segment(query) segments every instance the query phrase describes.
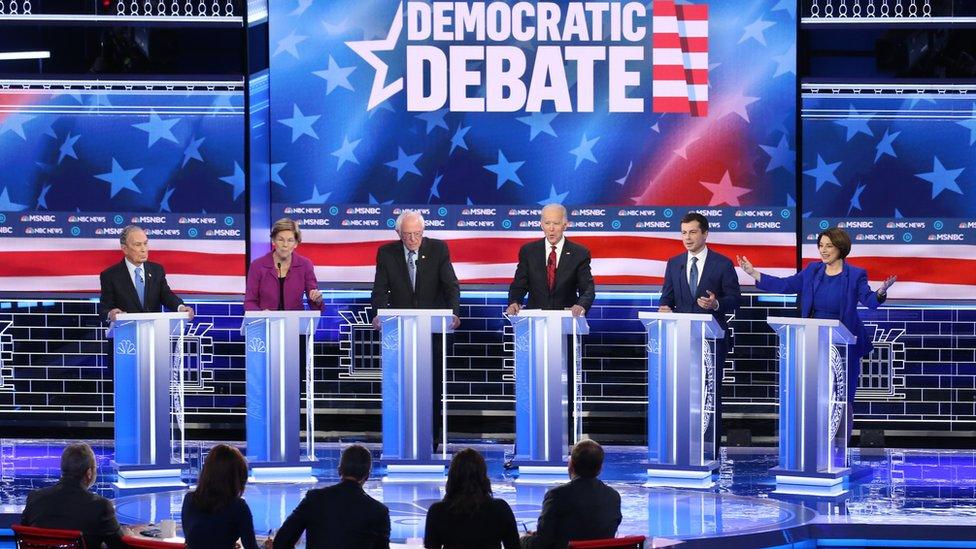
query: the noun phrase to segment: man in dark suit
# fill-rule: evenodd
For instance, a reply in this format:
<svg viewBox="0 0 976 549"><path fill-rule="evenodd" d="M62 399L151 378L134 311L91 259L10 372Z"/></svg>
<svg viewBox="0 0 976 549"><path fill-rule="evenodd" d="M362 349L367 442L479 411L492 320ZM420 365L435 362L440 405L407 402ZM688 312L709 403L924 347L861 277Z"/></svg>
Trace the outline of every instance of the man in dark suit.
<svg viewBox="0 0 976 549"><path fill-rule="evenodd" d="M449 250L445 242L423 236L424 219L421 213L411 210L403 210L397 218L395 228L400 240L381 246L377 253L375 278L371 298L373 311L383 308L451 309L453 313L451 328L456 329L460 324L460 288L451 260ZM442 433L442 375L441 338L447 335L434 334L432 348L433 426L434 452ZM376 329L381 328L379 318L374 316L373 325Z"/></svg>
<svg viewBox="0 0 976 549"><path fill-rule="evenodd" d="M371 457L369 451L358 445L353 445L344 450L341 456L338 471L342 481L327 488L310 490L281 526L273 541L274 549L292 548L306 530L306 548L353 549L388 548L391 529L390 517L388 508L365 493L363 486L371 472Z"/></svg>
<svg viewBox="0 0 976 549"><path fill-rule="evenodd" d="M69 444L63 451L61 459L61 477L59 482L53 486L32 491L28 496L21 520L22 525L45 528L79 530L83 533L87 548L100 548L104 542L111 549L127 547L121 541L123 532L118 522L112 502L88 490L95 482L97 472L95 456L91 448L85 443Z"/></svg>
<svg viewBox="0 0 976 549"><path fill-rule="evenodd" d="M565 549L570 541L613 538L622 519L620 494L597 478L602 468L604 453L602 447L593 440L585 439L576 444L572 450L568 467L570 482L551 489L545 495L536 530L523 536L520 543L523 549Z"/></svg>
<svg viewBox="0 0 976 549"><path fill-rule="evenodd" d="M522 308L522 301L528 293L528 298L525 308L551 310L569 309L574 316L584 316L592 304L595 296L595 288L590 266L591 256L588 249L565 238L564 233L568 225L566 210L561 204L553 203L543 207L541 215L541 227L545 235L544 239L527 243L521 247L515 275L509 289L507 315L516 315ZM567 391L569 418L573 417L574 401L575 360L569 359L567 366L567 377L569 384ZM568 425L570 445L574 442L573 422L571 418Z"/></svg>
<svg viewBox="0 0 976 549"><path fill-rule="evenodd" d="M125 257L122 261L104 270L100 275L101 292L99 310L102 320L114 321L117 313L161 312L163 306L170 310L189 313L190 320L193 316L193 309L185 305L181 299L172 292L167 283L164 269L160 264L148 262L148 237L143 229L133 224L124 228L120 236L121 249Z"/></svg>
<svg viewBox="0 0 976 549"><path fill-rule="evenodd" d="M515 276L510 286L506 314L515 315L522 307L522 301L528 293L526 308L555 310L570 309L575 317L585 315L595 298L595 289L590 267L591 255L586 248L563 237L568 224L566 209L560 204L549 204L542 209L541 226L546 238L525 244L521 247Z"/></svg>
<svg viewBox="0 0 976 549"><path fill-rule="evenodd" d="M714 416L715 420L714 439L714 457L718 460L718 451L721 441L721 380L729 343L730 333L726 318L738 308L740 297L740 288L733 264L729 258L709 249L706 245L709 227L708 219L696 211L683 216L680 224L682 240L687 252L671 258L667 263L659 310L663 312L694 313L711 314L725 332L725 338L716 340L714 380L715 384Z"/></svg>

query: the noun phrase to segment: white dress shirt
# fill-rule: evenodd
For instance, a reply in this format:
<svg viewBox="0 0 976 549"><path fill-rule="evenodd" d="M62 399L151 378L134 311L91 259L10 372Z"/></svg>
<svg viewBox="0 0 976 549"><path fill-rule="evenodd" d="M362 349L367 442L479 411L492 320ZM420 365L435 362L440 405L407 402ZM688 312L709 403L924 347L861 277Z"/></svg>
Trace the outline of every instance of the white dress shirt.
<svg viewBox="0 0 976 549"><path fill-rule="evenodd" d="M137 287L136 276L135 272L136 268L141 266L142 270L142 276L144 281L147 281L148 275L146 268L145 263L139 266L132 263L126 257L125 262L129 273L130 279L133 283L133 287Z"/></svg>
<svg viewBox="0 0 976 549"><path fill-rule="evenodd" d="M556 265L557 269L561 257L565 239L564 235L556 244ZM548 265L548 260L550 253L552 250L552 245L547 238L544 238L545 250L544 254L545 264Z"/></svg>
<svg viewBox="0 0 976 549"><path fill-rule="evenodd" d="M690 287L691 274L692 258L698 257L696 265L698 273L698 280L700 284L702 274L708 251L707 246L696 254L694 254L689 251L686 263L686 280Z"/></svg>

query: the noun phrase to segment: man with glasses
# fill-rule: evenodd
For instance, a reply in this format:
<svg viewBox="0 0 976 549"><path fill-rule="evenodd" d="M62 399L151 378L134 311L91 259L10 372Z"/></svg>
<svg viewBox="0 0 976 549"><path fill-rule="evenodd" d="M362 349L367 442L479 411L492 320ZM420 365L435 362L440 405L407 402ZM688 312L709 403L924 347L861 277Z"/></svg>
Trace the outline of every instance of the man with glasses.
<svg viewBox="0 0 976 549"><path fill-rule="evenodd" d="M405 209L397 218L395 228L400 240L381 246L377 253L375 278L371 299L373 310L386 308L449 309L453 311L452 330L460 326L460 288L451 260L449 250L445 242L423 236L424 219L420 212ZM441 392L442 378L439 334L434 334L432 362L433 392L434 452L441 432ZM378 316L372 320L374 328L379 329L380 323Z"/></svg>

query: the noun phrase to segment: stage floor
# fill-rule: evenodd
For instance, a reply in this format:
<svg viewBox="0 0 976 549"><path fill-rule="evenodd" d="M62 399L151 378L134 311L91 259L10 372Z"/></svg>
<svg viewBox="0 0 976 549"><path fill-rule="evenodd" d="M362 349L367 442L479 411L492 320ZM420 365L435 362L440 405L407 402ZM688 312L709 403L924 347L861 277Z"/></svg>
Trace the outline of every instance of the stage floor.
<svg viewBox="0 0 976 549"><path fill-rule="evenodd" d="M918 541L954 540L952 547L976 547L976 452L967 450L850 450L855 473L847 494L835 497L785 496L773 493L775 486L768 469L777 463L774 449L724 449L716 487L702 490L645 487L645 452L639 447L607 446L607 458L602 478L621 493L624 518L617 535L637 534L685 541L689 546L740 547L770 547L830 539L833 546L863 546L863 540ZM0 439L0 511L4 528L18 519L29 491L56 481L63 441L36 441ZM426 509L443 496L444 481L392 482L373 477L366 485L367 492L390 507L393 540L403 542L422 539ZM256 531L260 534L276 529L310 488L335 483L340 444L323 444L315 450L324 467L316 484L249 484L244 495L254 515ZM112 488L111 443L95 444L100 467L96 491L115 500L119 518L123 524L146 524L172 518L178 521L185 489L140 493L120 492ZM510 503L522 528L534 530L545 491L565 476L547 484L523 484L501 466L511 445L470 444L485 455L495 495ZM200 456L212 443L188 443L189 482L197 477ZM470 446L452 443L451 451ZM368 445L377 455L379 447Z"/></svg>

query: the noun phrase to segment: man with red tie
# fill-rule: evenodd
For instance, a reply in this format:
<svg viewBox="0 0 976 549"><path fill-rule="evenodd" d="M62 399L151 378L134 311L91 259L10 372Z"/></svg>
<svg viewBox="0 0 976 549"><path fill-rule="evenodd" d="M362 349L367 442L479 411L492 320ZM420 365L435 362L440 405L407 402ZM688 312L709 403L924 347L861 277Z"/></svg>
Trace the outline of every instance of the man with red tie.
<svg viewBox="0 0 976 549"><path fill-rule="evenodd" d="M565 238L564 233L568 225L566 209L561 204L553 203L542 208L541 226L546 238L527 243L521 247L516 272L509 289L507 315L516 315L522 308L522 301L528 293L528 298L525 308L534 309L557 310L569 309L574 316L584 316L592 304L595 296L595 288L590 266L591 256L588 249ZM575 380L575 361L569 360L567 367L568 380ZM569 411L573 410L573 392L571 387L568 391ZM573 443L572 422L569 422L569 442Z"/></svg>

